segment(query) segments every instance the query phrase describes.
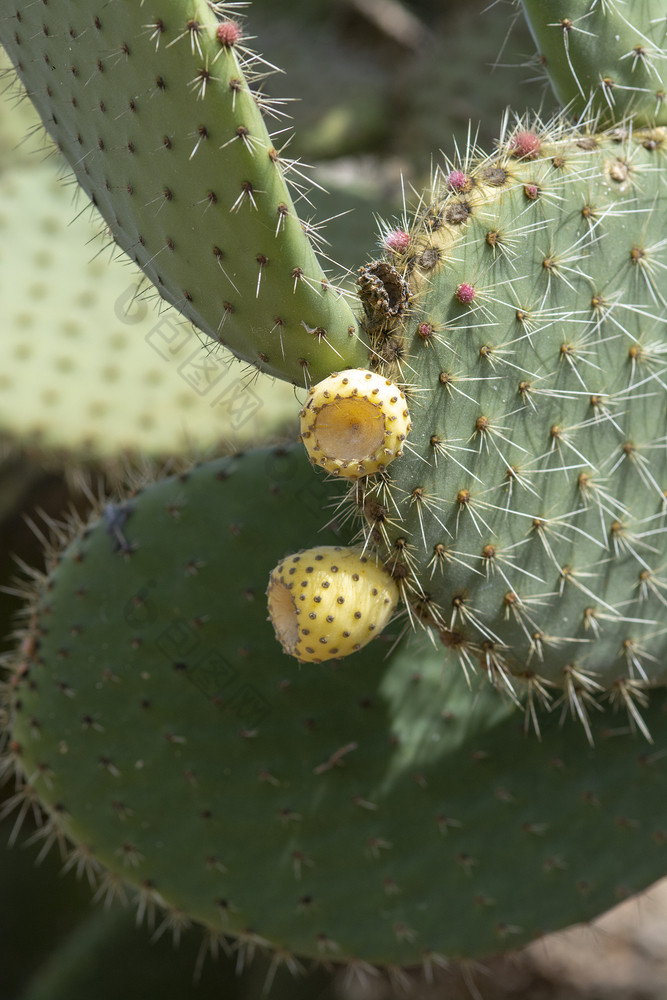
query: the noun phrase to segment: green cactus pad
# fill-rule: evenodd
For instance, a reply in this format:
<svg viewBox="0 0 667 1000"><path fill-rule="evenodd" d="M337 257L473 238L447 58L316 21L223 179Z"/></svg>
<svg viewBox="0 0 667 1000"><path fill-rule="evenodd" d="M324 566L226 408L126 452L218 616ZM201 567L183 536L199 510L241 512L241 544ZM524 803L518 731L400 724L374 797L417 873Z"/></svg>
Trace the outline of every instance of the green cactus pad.
<svg viewBox="0 0 667 1000"><path fill-rule="evenodd" d="M412 618L435 626L467 672L479 668L520 701L549 701L549 689L588 724L587 711L602 692L627 705L636 722L646 686L665 683L667 580L664 576L667 536L664 518L667 481L667 386L664 377L667 323L667 242L664 237L666 130L589 135L521 124L506 134L496 155L442 173L432 199L423 203L411 229L409 246L366 268L359 281L367 328L387 377L413 385L407 397L414 425L404 454L384 474L359 485L352 494L369 541L377 543L400 584ZM376 287L368 293L367 274L377 275L391 292L402 283L405 308L389 314Z"/></svg>
<svg viewBox="0 0 667 1000"><path fill-rule="evenodd" d="M39 6L24 1L0 22L0 36L49 132L108 225L116 242L155 284L161 295L208 336L265 371L305 386L338 367L365 364L367 356L350 306L325 276L291 198L286 177L292 176L301 192L300 168L275 150L262 115L274 112L266 96L249 88L271 66L248 51L241 26L224 16L227 5L197 0L161 0L148 12L144 5L116 0L92 7L88 0L77 0L66 5Z"/></svg>
<svg viewBox="0 0 667 1000"><path fill-rule="evenodd" d="M602 125L610 125L631 118L637 126L667 125L667 23L664 0L579 0L522 0L522 6L557 98L574 114L595 117Z"/></svg>
<svg viewBox="0 0 667 1000"><path fill-rule="evenodd" d="M0 341L0 438L5 446L36 451L49 458L108 459L123 451L159 456L183 454L195 447L201 452L212 447L233 449L294 424L296 407L292 388L266 376L250 377L224 348L208 349L190 326L172 309L156 312L153 301L146 301L141 272L109 260L99 236L99 216L76 219L70 188L58 179L56 167L48 162L25 169L11 168L0 175L0 297L3 319Z"/></svg>
<svg viewBox="0 0 667 1000"><path fill-rule="evenodd" d="M345 661L302 666L280 652L267 619L264 592L270 566L315 534L328 495L300 452L262 451L205 465L152 486L105 510L51 565L9 683L10 762L21 778L16 805L41 802L54 840L62 831L75 845L74 859L94 870L103 865L102 887L111 894L126 881L136 888L141 909L166 906L165 928L200 921L211 935L237 936L240 948L265 942L285 958L291 954L357 964L431 967L454 957L484 955L602 912L621 895L641 890L664 873L667 818L661 808L667 779L663 738L649 754L621 721L606 721L592 750L579 728L547 719L540 742L523 734L521 713L487 686L473 692L423 633L393 649L389 633ZM657 697L646 715L657 722L664 708ZM318 542L336 540L325 531Z"/></svg>

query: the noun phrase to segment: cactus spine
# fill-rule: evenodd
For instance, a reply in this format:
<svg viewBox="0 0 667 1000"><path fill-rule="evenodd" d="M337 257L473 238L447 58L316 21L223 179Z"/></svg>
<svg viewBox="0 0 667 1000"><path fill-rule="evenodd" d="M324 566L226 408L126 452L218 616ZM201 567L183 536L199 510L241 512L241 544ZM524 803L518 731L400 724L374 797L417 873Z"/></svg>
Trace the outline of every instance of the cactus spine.
<svg viewBox="0 0 667 1000"><path fill-rule="evenodd" d="M667 124L667 22L663 0L634 0L630 5L618 0L603 0L593 3L587 0L521 0L521 4L556 95L573 115L593 117L605 126L631 119L635 126L650 127Z"/></svg>

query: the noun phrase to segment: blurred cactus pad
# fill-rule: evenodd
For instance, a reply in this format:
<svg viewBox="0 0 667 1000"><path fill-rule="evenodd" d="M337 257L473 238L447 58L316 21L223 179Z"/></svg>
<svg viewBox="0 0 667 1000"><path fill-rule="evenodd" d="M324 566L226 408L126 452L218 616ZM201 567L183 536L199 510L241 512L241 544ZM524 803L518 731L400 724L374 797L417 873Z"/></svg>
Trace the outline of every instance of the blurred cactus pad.
<svg viewBox="0 0 667 1000"><path fill-rule="evenodd" d="M52 467L65 464L70 471L84 463L103 461L107 468L122 454L170 457L213 448L232 450L294 424L292 394L286 386L253 373L251 378L224 348L205 351L195 331L173 310L156 311L144 277L134 268L111 259L116 254L99 216L66 181L62 163L51 143L46 144L47 158L37 152L34 137L37 117L23 93L15 87L3 95L0 104L0 285L3 323L0 345L0 446L4 452L23 451Z"/></svg>
<svg viewBox="0 0 667 1000"><path fill-rule="evenodd" d="M213 448L234 449L295 424L293 395L288 386L265 377L250 376L225 349L206 350L196 332L171 308L158 314L148 300L141 273L110 260L101 241L99 218L81 218L73 225L72 189L64 184L49 161L5 170L0 176L0 290L4 314L0 351L0 441L6 450L26 450L51 464L64 462L69 467L92 461L113 460L121 453L167 457Z"/></svg>
<svg viewBox="0 0 667 1000"><path fill-rule="evenodd" d="M76 3L23 3L0 21L1 38L49 132L122 250L214 351L222 348L320 399L315 384L355 385L352 403L331 392L302 432L316 469L302 450L259 450L210 464L118 498L71 531L58 525L45 576L36 575L7 689L7 769L19 779L13 805L46 810L45 841L72 843L75 859L98 874L109 898L133 884L141 913L162 906L165 929L200 922L213 945L230 934L243 954L265 944L289 968L297 956L345 962L353 972L422 966L427 976L450 959L484 956L597 914L664 874L664 703L667 591L667 224L664 11L654 2L522 3L555 94L568 105L554 117L505 113L492 153L471 141L433 167L429 186L406 200L399 218L380 219L379 254L355 271L356 293L306 206L307 172L282 139L284 106L267 97L262 81L274 65L254 52L240 4L176 0ZM386 630L362 649L351 629L376 629L377 574L351 573L355 587L337 590L315 559L331 546L352 547L402 599ZM327 624L346 603L344 659L297 662L326 591L334 595ZM280 622L294 656L284 656L266 619L266 586L276 564L280 570ZM390 466L384 460L386 396L405 420ZM372 441L375 451L355 453L356 441Z"/></svg>

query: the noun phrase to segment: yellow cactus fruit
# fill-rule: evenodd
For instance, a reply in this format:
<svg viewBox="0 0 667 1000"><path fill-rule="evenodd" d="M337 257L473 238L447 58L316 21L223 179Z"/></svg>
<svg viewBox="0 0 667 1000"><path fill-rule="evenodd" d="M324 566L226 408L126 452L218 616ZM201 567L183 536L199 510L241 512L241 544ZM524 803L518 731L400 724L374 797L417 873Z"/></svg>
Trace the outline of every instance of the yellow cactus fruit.
<svg viewBox="0 0 667 1000"><path fill-rule="evenodd" d="M412 426L404 394L395 384L378 374L361 369L350 369L339 373L334 373L310 389L305 405L301 413L301 437L312 463L324 467L329 473L353 480L383 470L394 459L402 454L403 443Z"/></svg>
<svg viewBox="0 0 667 1000"><path fill-rule="evenodd" d="M330 659L344 657L362 648L384 629L396 606L399 596L398 587L387 571L357 549L334 546L321 546L286 556L272 571L267 592L269 616L284 652L295 657L300 661L317 663Z"/></svg>

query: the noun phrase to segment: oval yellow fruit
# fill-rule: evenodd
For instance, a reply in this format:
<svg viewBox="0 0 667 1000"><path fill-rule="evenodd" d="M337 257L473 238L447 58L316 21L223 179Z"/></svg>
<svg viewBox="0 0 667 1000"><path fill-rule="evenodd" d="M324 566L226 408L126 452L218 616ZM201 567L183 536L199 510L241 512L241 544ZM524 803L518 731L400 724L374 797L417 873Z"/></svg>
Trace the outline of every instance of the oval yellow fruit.
<svg viewBox="0 0 667 1000"><path fill-rule="evenodd" d="M371 558L361 554L361 549L333 546L321 546L286 556L272 571L267 592L269 616L284 652L303 662L318 662L346 656L362 648L384 629L392 615L399 598L398 587L388 572Z"/></svg>

